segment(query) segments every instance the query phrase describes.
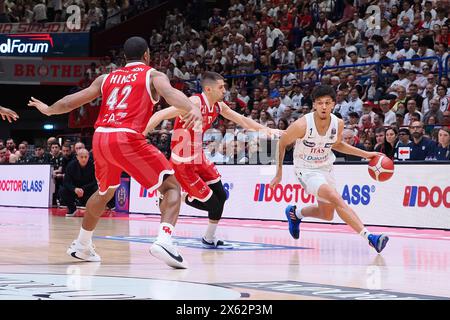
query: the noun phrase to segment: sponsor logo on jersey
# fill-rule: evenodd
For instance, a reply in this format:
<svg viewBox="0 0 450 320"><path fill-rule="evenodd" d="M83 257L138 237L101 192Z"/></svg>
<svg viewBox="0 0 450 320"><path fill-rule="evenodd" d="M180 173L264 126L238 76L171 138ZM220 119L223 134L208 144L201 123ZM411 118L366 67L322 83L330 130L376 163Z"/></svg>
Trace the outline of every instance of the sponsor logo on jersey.
<svg viewBox="0 0 450 320"><path fill-rule="evenodd" d="M307 147L311 148L315 147L316 143L305 140L303 140L303 144Z"/></svg>

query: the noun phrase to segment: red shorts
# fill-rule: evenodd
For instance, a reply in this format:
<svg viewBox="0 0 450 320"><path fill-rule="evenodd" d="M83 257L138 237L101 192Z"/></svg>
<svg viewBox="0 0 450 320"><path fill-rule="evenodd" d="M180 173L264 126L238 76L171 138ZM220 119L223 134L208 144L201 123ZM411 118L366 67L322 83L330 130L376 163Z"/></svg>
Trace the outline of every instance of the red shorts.
<svg viewBox="0 0 450 320"><path fill-rule="evenodd" d="M221 177L215 165L207 159L203 153L202 155L202 161L200 164L192 163L185 163L174 160L172 156L171 161L175 171L175 176L184 191L187 192L190 200L196 199L202 202L207 201L211 196L213 192L209 187L209 185L220 181Z"/></svg>
<svg viewBox="0 0 450 320"><path fill-rule="evenodd" d="M100 194L105 194L109 188L118 187L120 184L120 180L122 172L126 172L145 188L153 191L161 186L165 174L175 174L171 164L157 148L148 144L145 138L142 134L127 132L95 132L93 138L93 151L95 167L95 174L98 182Z"/></svg>

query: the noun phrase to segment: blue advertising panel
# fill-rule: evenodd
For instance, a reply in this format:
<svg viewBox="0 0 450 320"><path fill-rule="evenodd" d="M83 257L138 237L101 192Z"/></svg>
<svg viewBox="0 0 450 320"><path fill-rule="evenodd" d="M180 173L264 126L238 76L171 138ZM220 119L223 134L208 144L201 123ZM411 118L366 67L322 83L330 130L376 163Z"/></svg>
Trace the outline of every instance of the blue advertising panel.
<svg viewBox="0 0 450 320"><path fill-rule="evenodd" d="M80 57L89 56L90 44L90 34L86 32L80 32L78 33L32 33L10 34L0 34L0 55L21 57L25 56L46 57Z"/></svg>

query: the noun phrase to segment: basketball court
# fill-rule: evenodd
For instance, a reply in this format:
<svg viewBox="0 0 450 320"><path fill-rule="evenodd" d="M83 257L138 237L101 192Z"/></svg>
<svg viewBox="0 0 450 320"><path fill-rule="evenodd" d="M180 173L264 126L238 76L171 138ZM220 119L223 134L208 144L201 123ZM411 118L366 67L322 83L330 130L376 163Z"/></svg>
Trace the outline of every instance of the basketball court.
<svg viewBox="0 0 450 320"><path fill-rule="evenodd" d="M101 264L78 261L66 255L65 251L78 234L82 221L82 217L65 217L65 210L0 207L0 299L72 299L112 299L225 300L284 300L323 299L344 300L417 299L421 300L450 299L450 231L384 227L369 227L372 232L386 232L390 237L390 243L380 255L346 225L302 223L300 240L293 240L287 232L287 222L252 220L224 219L218 229L218 236L233 243L233 249L202 249L200 239L207 223L206 218L180 217L175 230L175 240L189 265L187 270L174 270L149 254L150 245L156 238L159 222L159 215L125 214L109 212L100 221L94 235L95 248L102 258ZM280 218L284 214L280 206Z"/></svg>

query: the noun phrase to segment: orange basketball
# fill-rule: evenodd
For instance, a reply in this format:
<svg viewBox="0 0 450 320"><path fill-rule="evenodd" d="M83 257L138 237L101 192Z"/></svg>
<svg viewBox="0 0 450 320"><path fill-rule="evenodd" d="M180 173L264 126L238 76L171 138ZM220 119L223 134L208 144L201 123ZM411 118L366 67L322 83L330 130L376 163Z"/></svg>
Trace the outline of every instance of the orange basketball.
<svg viewBox="0 0 450 320"><path fill-rule="evenodd" d="M368 165L368 170L370 175L374 180L382 182L385 181L389 180L392 176L394 172L394 164L392 160L386 156L376 156L371 159Z"/></svg>

